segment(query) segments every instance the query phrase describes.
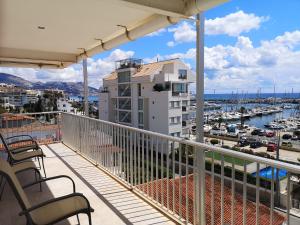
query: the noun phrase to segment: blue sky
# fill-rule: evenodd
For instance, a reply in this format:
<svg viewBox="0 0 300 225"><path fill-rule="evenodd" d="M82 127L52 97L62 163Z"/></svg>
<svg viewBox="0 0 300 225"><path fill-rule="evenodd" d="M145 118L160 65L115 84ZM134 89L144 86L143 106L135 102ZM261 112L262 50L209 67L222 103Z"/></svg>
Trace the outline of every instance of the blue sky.
<svg viewBox="0 0 300 225"><path fill-rule="evenodd" d="M205 49L205 93L213 93L215 88L216 93L225 93L238 90L256 93L259 87L264 92L272 92L274 84L278 92L289 92L293 88L295 93L300 91L300 0L287 0L284 5L280 0L233 0L205 13L206 22ZM161 60L179 56L193 71L195 67L195 25L193 21L187 20L161 30L107 52L95 56L88 61L89 81L91 86L97 87L101 85L103 76L109 73L114 67L114 60L130 57L143 58L145 63L155 61L157 57ZM74 65L69 68L57 71L8 68L1 70L33 80L46 81L54 80L81 81L81 65Z"/></svg>

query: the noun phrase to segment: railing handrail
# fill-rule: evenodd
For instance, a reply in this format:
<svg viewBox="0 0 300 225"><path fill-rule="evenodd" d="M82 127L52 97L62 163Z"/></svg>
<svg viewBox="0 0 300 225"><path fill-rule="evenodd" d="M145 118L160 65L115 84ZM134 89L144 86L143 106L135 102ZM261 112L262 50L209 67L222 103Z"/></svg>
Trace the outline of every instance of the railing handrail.
<svg viewBox="0 0 300 225"><path fill-rule="evenodd" d="M229 156L239 158L253 162L264 164L280 169L284 169L290 171L288 172L300 173L300 166L279 161L272 159L265 158L241 152L214 146L209 145L202 143L192 141L181 138L171 136L155 132L141 129L120 124L102 120L97 119L88 117L81 115L77 115L70 113L62 112L62 114L70 115L76 117L85 118L83 119L94 121L99 123L99 122L117 127L126 129L137 132L143 133L149 135L155 136L161 138L167 139L170 141L178 142L192 146L197 150L202 151L209 150Z"/></svg>

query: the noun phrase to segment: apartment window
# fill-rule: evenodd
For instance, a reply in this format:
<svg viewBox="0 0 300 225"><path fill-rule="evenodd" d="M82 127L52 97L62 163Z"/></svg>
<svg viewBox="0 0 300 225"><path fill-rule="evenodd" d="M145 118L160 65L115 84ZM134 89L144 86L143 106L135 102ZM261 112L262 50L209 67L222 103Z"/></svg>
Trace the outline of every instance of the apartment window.
<svg viewBox="0 0 300 225"><path fill-rule="evenodd" d="M182 120L185 121L189 120L189 114L183 114L182 116Z"/></svg>
<svg viewBox="0 0 300 225"><path fill-rule="evenodd" d="M131 88L129 84L119 84L118 87L118 95L122 97L123 96L131 96Z"/></svg>
<svg viewBox="0 0 300 225"><path fill-rule="evenodd" d="M119 122L127 123L131 123L131 112L123 111L119 111Z"/></svg>
<svg viewBox="0 0 300 225"><path fill-rule="evenodd" d="M187 79L187 70L183 69L179 69L178 71L179 77L179 79Z"/></svg>
<svg viewBox="0 0 300 225"><path fill-rule="evenodd" d="M170 133L171 136L176 137L180 137L180 132L173 132L175 133Z"/></svg>
<svg viewBox="0 0 300 225"><path fill-rule="evenodd" d="M182 102L182 106L188 106L188 100L183 100Z"/></svg>
<svg viewBox="0 0 300 225"><path fill-rule="evenodd" d="M144 121L143 118L144 120L143 116L143 112L139 112L138 115L138 123L140 124L144 124Z"/></svg>
<svg viewBox="0 0 300 225"><path fill-rule="evenodd" d="M143 105L144 102L143 99L138 99L138 110L143 110L144 106Z"/></svg>
<svg viewBox="0 0 300 225"><path fill-rule="evenodd" d="M130 80L131 76L130 71L122 71L124 72L119 72L118 75L118 83L130 82Z"/></svg>
<svg viewBox="0 0 300 225"><path fill-rule="evenodd" d="M170 108L180 108L180 101L170 101Z"/></svg>
<svg viewBox="0 0 300 225"><path fill-rule="evenodd" d="M177 117L171 117L169 118L169 122L171 125L175 124L179 124L181 121L181 117L179 116L175 116Z"/></svg>
<svg viewBox="0 0 300 225"><path fill-rule="evenodd" d="M142 84L138 83L138 96L141 96L141 85Z"/></svg>
<svg viewBox="0 0 300 225"><path fill-rule="evenodd" d="M129 98L119 98L118 101L119 106L118 108L120 109L131 110L131 99Z"/></svg>
<svg viewBox="0 0 300 225"><path fill-rule="evenodd" d="M172 92L176 94L177 93L187 93L188 91L188 84L184 83L173 83L172 86Z"/></svg>

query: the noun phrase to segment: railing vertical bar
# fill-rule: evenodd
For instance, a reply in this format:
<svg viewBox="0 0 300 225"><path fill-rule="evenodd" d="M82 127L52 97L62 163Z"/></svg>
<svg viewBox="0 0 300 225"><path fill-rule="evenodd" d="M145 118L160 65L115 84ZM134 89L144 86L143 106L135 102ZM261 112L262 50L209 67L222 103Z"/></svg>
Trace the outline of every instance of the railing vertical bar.
<svg viewBox="0 0 300 225"><path fill-rule="evenodd" d="M131 186L130 179L130 142L129 138L130 138L129 130L126 130L127 148L126 146L127 152L126 150L127 154L126 156L127 164L127 181Z"/></svg>
<svg viewBox="0 0 300 225"><path fill-rule="evenodd" d="M188 147L189 147L186 143L185 148L185 163L186 169L185 167L186 172L185 170L186 181L185 181L186 183L185 188L186 200L185 205L186 213L185 217L186 215L186 224L190 223L189 222L189 187L188 189L189 185L189 160Z"/></svg>
<svg viewBox="0 0 300 225"><path fill-rule="evenodd" d="M287 171L287 204L286 202L287 206L287 225L290 225L290 215L291 199L291 192L290 177L290 173L291 172ZM277 170L277 175L279 172L279 167Z"/></svg>
<svg viewBox="0 0 300 225"><path fill-rule="evenodd" d="M272 167L272 174L271 187L271 191L270 200L271 198L270 205L270 225L274 224L273 223L274 206L274 167Z"/></svg>
<svg viewBox="0 0 300 225"><path fill-rule="evenodd" d="M214 194L215 190L215 171L214 173L215 165L214 167L215 156L214 152L211 152L212 161L211 168L211 225L214 225L215 220L214 217L215 219L214 213L215 215L214 209L215 211L215 192Z"/></svg>
<svg viewBox="0 0 300 225"><path fill-rule="evenodd" d="M173 213L176 213L175 206L175 151L174 147L175 143L173 140L171 144L172 161L172 207Z"/></svg>
<svg viewBox="0 0 300 225"><path fill-rule="evenodd" d="M103 166L103 125L104 124L100 123L100 128L99 126L100 130L100 144L99 148L100 158L100 165Z"/></svg>
<svg viewBox="0 0 300 225"><path fill-rule="evenodd" d="M167 169L166 181L167 187L167 210L169 213L170 207L169 203L170 205L169 197L170 199L169 195L170 197L169 192L169 183L170 179L169 178L170 174L169 173L170 167L169 162L170 164L169 159L170 155L168 154L170 153L169 150L170 144L169 146L169 142L167 139L166 147L167 155L166 153L167 167L166 165Z"/></svg>
<svg viewBox="0 0 300 225"><path fill-rule="evenodd" d="M146 193L145 184L144 186L145 182L145 154L144 150L145 151L144 147L145 143L145 135L146 134L142 133L142 182L143 186L142 184L143 190L142 189L143 193Z"/></svg>
<svg viewBox="0 0 300 225"><path fill-rule="evenodd" d="M146 180L147 185L146 187L147 195L149 198L150 193L149 195L149 170L151 171L149 167L149 151L150 139L149 135L146 135Z"/></svg>
<svg viewBox="0 0 300 225"><path fill-rule="evenodd" d="M122 178L121 173L122 175L122 158L121 143L121 127L118 127L117 137L118 139L117 151L118 153L118 175L121 179Z"/></svg>
<svg viewBox="0 0 300 225"><path fill-rule="evenodd" d="M179 200L179 216L181 220L182 218L182 144L179 144L179 194L178 192Z"/></svg>
<svg viewBox="0 0 300 225"><path fill-rule="evenodd" d="M247 190L247 167L245 159L243 163L244 168L243 179L243 225L246 225L247 221L246 220L246 204L247 198L246 200Z"/></svg>
<svg viewBox="0 0 300 225"><path fill-rule="evenodd" d="M133 166L133 185L136 186L137 182L137 169L136 165L137 161L136 150L137 152L137 132L134 132L133 143L133 160L132 158Z"/></svg>
<svg viewBox="0 0 300 225"><path fill-rule="evenodd" d="M164 157L164 143L165 143L163 139L161 141L160 155L161 159L161 178L160 176L161 182L161 205L164 206L164 190L163 186L164 176L163 171L164 173L164 161L163 163Z"/></svg>
<svg viewBox="0 0 300 225"><path fill-rule="evenodd" d="M223 225L224 223L224 156L222 153L221 158L221 224Z"/></svg>
<svg viewBox="0 0 300 225"><path fill-rule="evenodd" d="M235 224L235 161L233 158L232 163L232 188L231 197L232 195L231 204L231 224Z"/></svg>
<svg viewBox="0 0 300 225"><path fill-rule="evenodd" d="M150 162L151 166L151 196L153 200L154 198L154 185L153 172L154 174L153 167L153 148L154 144L153 141L154 143L153 137L150 136L151 140L151 164Z"/></svg>
<svg viewBox="0 0 300 225"><path fill-rule="evenodd" d="M138 189L141 189L140 185L141 183L141 176L140 178L141 174L141 145L140 141L141 143L141 139L140 136L141 138L141 133L138 133L138 147L137 152L138 150L137 154L138 152L138 162L137 160L138 164L138 184L140 188Z"/></svg>
<svg viewBox="0 0 300 225"><path fill-rule="evenodd" d="M133 178L133 151L134 151L133 147L134 131L129 131L130 135L130 148L129 157L130 177L130 185L132 186L134 185L133 180L134 176Z"/></svg>
<svg viewBox="0 0 300 225"><path fill-rule="evenodd" d="M260 169L260 164L258 163L256 163L257 167L256 168L256 225L259 225L259 208L260 202L259 198L260 186L260 177L259 173Z"/></svg>
<svg viewBox="0 0 300 225"><path fill-rule="evenodd" d="M156 194L155 192L156 196L156 202L158 202L158 151L159 147L158 145L159 139L157 136L156 141L156 149L155 147L156 155L155 163L156 173L155 182Z"/></svg>

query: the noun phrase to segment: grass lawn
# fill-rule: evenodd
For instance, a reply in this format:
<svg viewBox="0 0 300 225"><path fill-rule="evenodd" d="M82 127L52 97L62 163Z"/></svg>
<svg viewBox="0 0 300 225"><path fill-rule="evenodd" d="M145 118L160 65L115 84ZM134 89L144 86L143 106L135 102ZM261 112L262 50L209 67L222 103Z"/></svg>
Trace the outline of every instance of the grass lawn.
<svg viewBox="0 0 300 225"><path fill-rule="evenodd" d="M228 156L225 155L224 157L224 161L228 163L233 163L234 161L235 165L243 166L244 165L244 161L247 165L251 163L251 162L246 160L245 162L245 160L241 159ZM206 152L206 157L211 158L212 158L213 153L214 154L214 158L215 160L219 160L220 162L221 158L221 154L216 152L214 152L208 151L210 152Z"/></svg>

